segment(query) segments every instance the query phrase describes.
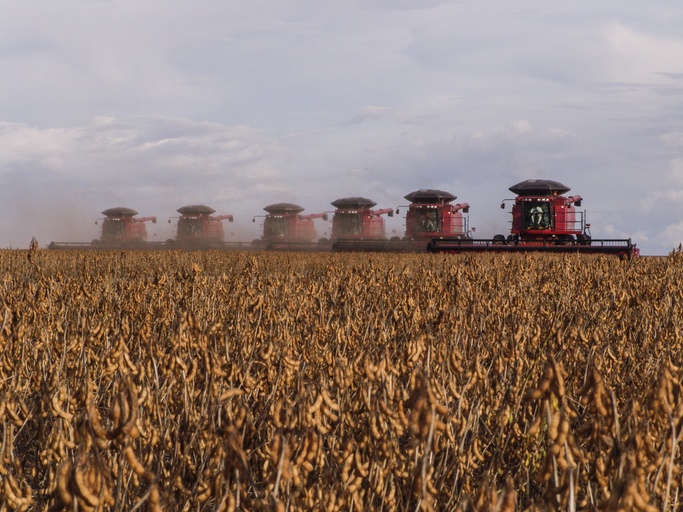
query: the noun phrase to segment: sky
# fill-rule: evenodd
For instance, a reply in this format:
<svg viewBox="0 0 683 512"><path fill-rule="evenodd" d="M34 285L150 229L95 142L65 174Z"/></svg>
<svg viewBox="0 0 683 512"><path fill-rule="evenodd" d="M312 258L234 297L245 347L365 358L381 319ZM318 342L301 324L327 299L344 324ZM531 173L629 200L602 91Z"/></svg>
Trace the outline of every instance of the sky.
<svg viewBox="0 0 683 512"><path fill-rule="evenodd" d="M444 189L470 205L469 221L479 239L509 233L511 216L499 203L514 196L507 188L525 179L554 179L572 188L570 194L581 195L593 238L631 238L645 254L666 254L683 242L683 7L679 0L617 0L562 2L533 1L347 0L324 2L309 0L59 0L0 0L0 247L26 248L34 236L43 247L51 241L88 241L98 237L102 210L123 205L160 221L148 227L151 241L173 238L176 209L189 204L205 204L236 219L226 226L227 241L251 240L260 236L265 205L293 201L311 214L334 210L330 202L349 195L371 198L380 209L407 205L404 196L420 188ZM404 212L387 220L388 235L404 233ZM330 223L316 220L319 236L329 235Z"/></svg>

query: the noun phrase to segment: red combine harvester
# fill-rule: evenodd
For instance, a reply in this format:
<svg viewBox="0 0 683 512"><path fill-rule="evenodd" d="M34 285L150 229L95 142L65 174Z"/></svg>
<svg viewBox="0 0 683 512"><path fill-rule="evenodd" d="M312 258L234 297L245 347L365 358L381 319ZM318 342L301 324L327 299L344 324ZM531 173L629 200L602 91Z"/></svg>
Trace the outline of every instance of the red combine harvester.
<svg viewBox="0 0 683 512"><path fill-rule="evenodd" d="M590 234L590 224L586 223L585 212L575 209L581 206L582 196L563 196L571 189L561 183L550 180L526 180L508 188L517 195L512 208L512 227L510 236L496 235L492 240L480 240L449 238L435 238L430 241L428 251L433 252L461 253L468 252L530 252L612 254L624 258L628 258L639 255L639 251L630 239L593 240ZM503 201L501 208L506 207Z"/></svg>
<svg viewBox="0 0 683 512"><path fill-rule="evenodd" d="M229 215L211 216L216 211L212 208L204 205L190 205L179 208L177 212L181 214L178 220L175 240L167 240L166 245L170 247L188 249L198 249L223 248L227 245L224 241L224 230L222 221L227 220L233 223L233 216Z"/></svg>
<svg viewBox="0 0 683 512"><path fill-rule="evenodd" d="M427 189L421 189L404 196L410 203L406 217L406 240L412 242L421 249L425 249L430 240L436 238L444 238L469 239L468 217L462 215L469 212L469 204L465 203L452 205L452 201L458 198L451 193L439 190Z"/></svg>
<svg viewBox="0 0 683 512"><path fill-rule="evenodd" d="M149 217L135 218L138 212L132 209L123 207L108 208L101 213L105 216L102 222L102 230L100 239L96 239L89 243L67 242L51 242L47 248L52 249L108 249L131 248L143 248L147 246L147 232L145 222L149 221L156 223L156 217Z"/></svg>
<svg viewBox="0 0 683 512"><path fill-rule="evenodd" d="M339 199L331 203L336 208L332 221L332 232L331 237L334 251L349 250L374 250L377 244L384 244L388 242L385 235L385 222L382 215L386 214L392 218L394 213L393 208L372 210L377 203L364 197L349 197Z"/></svg>
<svg viewBox="0 0 683 512"><path fill-rule="evenodd" d="M430 189L421 189L404 196L410 202L406 216L405 238L401 239L395 237L390 240L365 240L362 244L354 241L338 240L333 246L334 251L368 251L391 252L419 252L426 251L429 243L433 238L462 239L469 239L468 218L462 214L469 212L469 203L451 204L458 197L446 191ZM400 213L397 207L396 214Z"/></svg>
<svg viewBox="0 0 683 512"><path fill-rule="evenodd" d="M371 210L377 203L369 199L361 197L349 197L339 199L331 203L336 208L332 221L332 239L360 239L385 240L385 225L382 215L386 214L391 217L393 216L393 208L377 210Z"/></svg>
<svg viewBox="0 0 683 512"><path fill-rule="evenodd" d="M321 218L327 220L327 213L300 215L304 208L298 205L290 203L276 203L263 208L267 213L264 220L262 238L253 241L252 246L257 249L276 250L317 250L330 248L327 240L316 241L317 235L314 224L313 219Z"/></svg>

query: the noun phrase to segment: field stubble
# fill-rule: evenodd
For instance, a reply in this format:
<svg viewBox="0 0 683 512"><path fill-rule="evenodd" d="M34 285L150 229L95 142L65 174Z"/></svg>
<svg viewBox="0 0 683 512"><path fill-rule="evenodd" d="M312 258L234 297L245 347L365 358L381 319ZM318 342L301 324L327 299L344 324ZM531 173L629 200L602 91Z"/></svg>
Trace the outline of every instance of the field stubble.
<svg viewBox="0 0 683 512"><path fill-rule="evenodd" d="M376 255L229 253L58 253L39 251L0 251L0 419L3 428L0 451L0 510L519 510L588 509L653 511L681 507L683 402L680 367L683 330L683 255L675 253L664 259L624 261L604 257Z"/></svg>

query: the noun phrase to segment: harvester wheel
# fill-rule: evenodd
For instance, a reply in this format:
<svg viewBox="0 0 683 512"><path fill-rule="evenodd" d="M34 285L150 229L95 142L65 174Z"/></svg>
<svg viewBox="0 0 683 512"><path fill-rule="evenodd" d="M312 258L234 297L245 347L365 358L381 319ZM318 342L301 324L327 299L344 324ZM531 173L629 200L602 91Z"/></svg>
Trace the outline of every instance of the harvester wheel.
<svg viewBox="0 0 683 512"><path fill-rule="evenodd" d="M493 237L493 243L497 245L505 245L506 242L505 237L505 236L501 234L498 234Z"/></svg>
<svg viewBox="0 0 683 512"><path fill-rule="evenodd" d="M577 242L581 245L591 245L591 238L589 235L583 234L578 234L577 237Z"/></svg>

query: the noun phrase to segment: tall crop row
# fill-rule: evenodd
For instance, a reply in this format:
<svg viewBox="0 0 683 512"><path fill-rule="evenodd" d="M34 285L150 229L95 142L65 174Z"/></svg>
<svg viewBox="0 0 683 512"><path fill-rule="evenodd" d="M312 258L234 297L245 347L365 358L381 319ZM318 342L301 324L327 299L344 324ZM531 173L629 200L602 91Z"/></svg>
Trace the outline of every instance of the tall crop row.
<svg viewBox="0 0 683 512"><path fill-rule="evenodd" d="M682 499L683 373L683 254L626 262L604 257L380 255L142 252L63 253L40 251L0 251L0 510L524 510L569 509L646 510L677 509Z"/></svg>

